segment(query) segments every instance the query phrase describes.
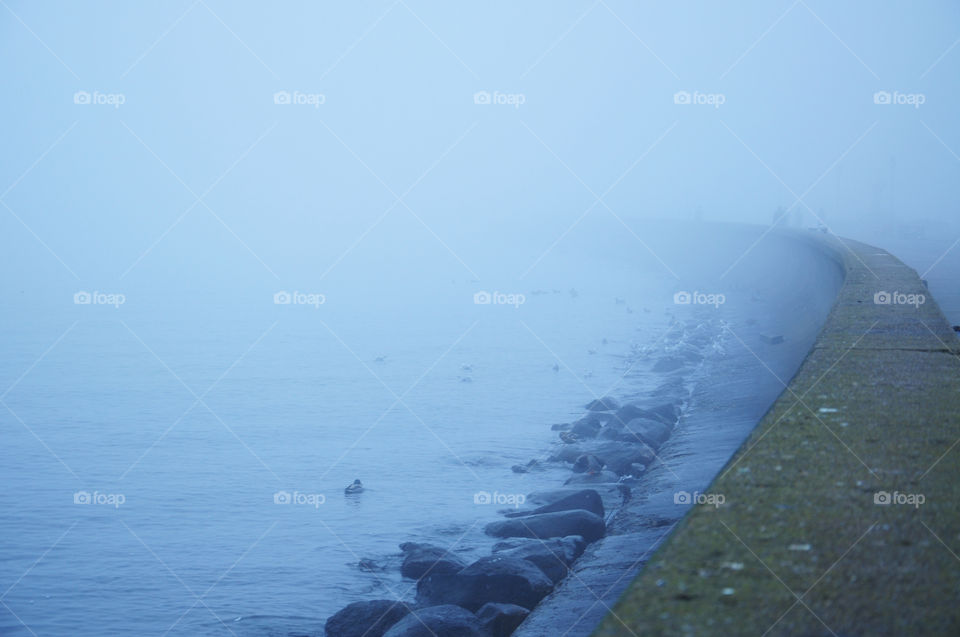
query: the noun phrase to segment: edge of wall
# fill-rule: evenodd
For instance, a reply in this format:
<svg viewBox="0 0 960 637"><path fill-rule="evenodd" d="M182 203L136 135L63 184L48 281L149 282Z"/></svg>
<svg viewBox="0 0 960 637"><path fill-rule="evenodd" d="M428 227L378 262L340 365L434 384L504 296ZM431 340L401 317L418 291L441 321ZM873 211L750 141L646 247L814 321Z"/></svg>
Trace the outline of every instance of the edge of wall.
<svg viewBox="0 0 960 637"><path fill-rule="evenodd" d="M812 244L842 265L846 276L835 303L809 354L780 397L716 478L706 493L724 496L723 506L696 505L656 552L594 634L601 635L753 634L760 635L960 634L960 507L960 343L916 272L885 251L872 246L810 232L790 232L797 239ZM925 295L923 304L875 303L874 294Z"/></svg>

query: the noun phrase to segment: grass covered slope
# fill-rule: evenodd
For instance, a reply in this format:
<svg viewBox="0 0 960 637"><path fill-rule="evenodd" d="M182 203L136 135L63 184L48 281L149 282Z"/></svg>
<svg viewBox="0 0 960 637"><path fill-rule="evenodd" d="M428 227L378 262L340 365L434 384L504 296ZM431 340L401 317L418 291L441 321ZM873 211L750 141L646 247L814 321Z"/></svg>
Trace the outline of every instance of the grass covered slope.
<svg viewBox="0 0 960 637"><path fill-rule="evenodd" d="M843 261L847 276L835 305L809 356L766 416L712 484L708 493L724 495L723 506L697 505L655 554L594 635L960 635L960 356L960 343L915 272L887 253L871 246L802 235L799 240L821 242L829 257ZM884 304L883 292L900 294Z"/></svg>

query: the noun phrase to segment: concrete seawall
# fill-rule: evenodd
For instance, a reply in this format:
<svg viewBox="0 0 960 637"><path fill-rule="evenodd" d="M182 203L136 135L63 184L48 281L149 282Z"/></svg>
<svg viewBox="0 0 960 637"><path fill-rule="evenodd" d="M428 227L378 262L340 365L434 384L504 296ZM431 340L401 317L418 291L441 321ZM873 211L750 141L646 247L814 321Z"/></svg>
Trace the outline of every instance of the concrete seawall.
<svg viewBox="0 0 960 637"><path fill-rule="evenodd" d="M696 505L677 526L596 631L595 635L960 635L960 343L916 273L884 250L820 235L798 234L797 239L815 246L843 267L844 280L833 308L804 363L765 416L705 493L724 497L722 506Z"/></svg>

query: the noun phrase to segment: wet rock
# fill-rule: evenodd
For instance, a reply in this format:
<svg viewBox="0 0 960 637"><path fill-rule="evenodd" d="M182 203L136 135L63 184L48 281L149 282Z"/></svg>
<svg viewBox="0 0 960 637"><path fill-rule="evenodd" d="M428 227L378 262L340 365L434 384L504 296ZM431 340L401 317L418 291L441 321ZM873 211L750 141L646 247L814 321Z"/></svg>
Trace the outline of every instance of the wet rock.
<svg viewBox="0 0 960 637"><path fill-rule="evenodd" d="M567 462L571 463L575 462L578 457L587 453L587 448L581 444L568 444L559 447L549 456L548 460L552 462Z"/></svg>
<svg viewBox="0 0 960 637"><path fill-rule="evenodd" d="M620 429L615 439L616 440L633 443L639 442L647 445L653 449L659 448L669 437L672 429L667 425L658 420L654 420L645 418L639 418L631 421Z"/></svg>
<svg viewBox="0 0 960 637"><path fill-rule="evenodd" d="M655 452L648 445L641 443L630 443L611 441L598 444L593 448L593 452L606 466L610 470L619 475L627 475L632 473L631 465L638 464L649 466L655 458Z"/></svg>
<svg viewBox="0 0 960 637"><path fill-rule="evenodd" d="M573 423L570 432L574 434L580 439L596 437L602 428L602 424L599 419L591 418L583 418Z"/></svg>
<svg viewBox="0 0 960 637"><path fill-rule="evenodd" d="M512 466L511 468L513 472L518 474L527 473L533 470L537 470L542 468L539 461L536 459L532 459L524 465L517 464Z"/></svg>
<svg viewBox="0 0 960 637"><path fill-rule="evenodd" d="M606 515L601 497L597 491L590 489L583 489L561 497L554 501L529 511L507 512L506 517L510 518L523 517L538 514L572 510L584 510L589 511L602 518Z"/></svg>
<svg viewBox="0 0 960 637"><path fill-rule="evenodd" d="M555 538L547 540L517 538L496 544L493 549L494 553L525 559L533 563L545 573L556 584L567 575L569 568L583 552L586 546L586 542L581 536L568 536L561 538Z"/></svg>
<svg viewBox="0 0 960 637"><path fill-rule="evenodd" d="M487 603L477 611L477 616L483 628L490 637L509 637L529 614L528 610L522 607L510 604L492 603Z"/></svg>
<svg viewBox="0 0 960 637"><path fill-rule="evenodd" d="M572 470L576 473L586 473L590 474L599 473L603 467L603 463L595 456L591 454L585 454L578 457L574 463Z"/></svg>
<svg viewBox="0 0 960 637"><path fill-rule="evenodd" d="M410 612L410 608L404 603L396 600L373 600L357 602L350 604L330 617L325 624L325 634L329 637L382 637L389 628L401 620Z"/></svg>
<svg viewBox="0 0 960 637"><path fill-rule="evenodd" d="M585 406L585 409L589 411L615 411L620 407L619 403L615 398L609 397L606 397L598 399L592 401Z"/></svg>
<svg viewBox="0 0 960 637"><path fill-rule="evenodd" d="M588 543L602 538L605 532L605 524L603 518L585 510L573 510L540 514L490 523L484 528L487 534L496 537L523 537L544 539L572 535L581 535Z"/></svg>
<svg viewBox="0 0 960 637"><path fill-rule="evenodd" d="M456 573L464 567L465 563L456 556L445 549L434 545L409 542L400 545L400 549L405 554L401 567L401 576L417 580L427 573Z"/></svg>
<svg viewBox="0 0 960 637"><path fill-rule="evenodd" d="M553 589L553 582L541 569L531 562L522 558L494 554L480 559L455 574L427 575L419 581L417 591L418 600L426 604L455 604L474 612L488 602L497 602L514 604L531 609Z"/></svg>
<svg viewBox="0 0 960 637"><path fill-rule="evenodd" d="M396 624L385 633L383 637L486 637L480 620L471 612L459 606L447 604L418 609L415 614L409 615Z"/></svg>
<svg viewBox="0 0 960 637"><path fill-rule="evenodd" d="M652 407L648 407L635 404L627 404L620 408L607 426L626 425L632 420L640 418L645 418L660 421L671 426L675 424L681 413L680 407L678 403L673 401L659 403Z"/></svg>
<svg viewBox="0 0 960 637"><path fill-rule="evenodd" d="M592 485L611 484L617 482L619 475L609 470L602 470L594 473L576 473L565 481L563 485Z"/></svg>
<svg viewBox="0 0 960 637"><path fill-rule="evenodd" d="M659 419L660 421L672 426L676 423L682 413L681 406L682 403L678 401L669 401L671 402L662 403L647 410L652 414L655 419Z"/></svg>

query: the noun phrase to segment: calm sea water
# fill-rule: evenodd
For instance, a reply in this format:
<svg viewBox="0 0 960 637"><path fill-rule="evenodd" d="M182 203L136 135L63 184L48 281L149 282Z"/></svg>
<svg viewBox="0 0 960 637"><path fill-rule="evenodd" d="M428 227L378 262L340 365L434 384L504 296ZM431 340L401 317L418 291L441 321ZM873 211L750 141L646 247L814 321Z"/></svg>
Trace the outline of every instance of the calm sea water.
<svg viewBox="0 0 960 637"><path fill-rule="evenodd" d="M592 396L624 391L624 359L633 344L653 343L666 329L675 284L670 276L638 266L631 238L617 254L571 252L525 281L508 281L500 288L465 278L462 271L356 286L330 281L322 305L274 305L272 288L231 296L210 291L145 294L129 290L123 306L74 305L71 298L35 300L25 290L23 302L6 305L7 331L0 368L4 389L2 464L5 487L0 493L0 581L3 585L0 633L15 635L209 635L317 634L328 616L351 601L410 594L397 572L397 544L415 539L453 547L469 559L490 550L482 525L496 517L496 506L474 504L480 490L509 496L559 486L568 474L559 468L519 476L509 466L545 455L556 436L548 425L570 420ZM359 477L368 489L358 496L344 496L343 487ZM490 304L475 304L473 295L482 291L525 298L494 297ZM631 392L643 380L629 379Z"/></svg>

